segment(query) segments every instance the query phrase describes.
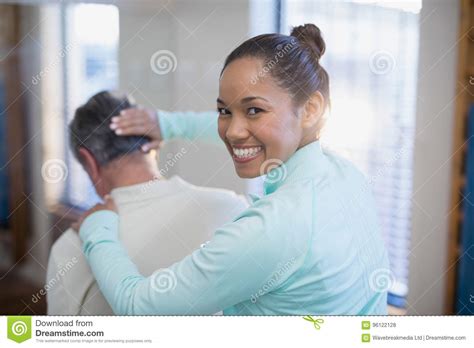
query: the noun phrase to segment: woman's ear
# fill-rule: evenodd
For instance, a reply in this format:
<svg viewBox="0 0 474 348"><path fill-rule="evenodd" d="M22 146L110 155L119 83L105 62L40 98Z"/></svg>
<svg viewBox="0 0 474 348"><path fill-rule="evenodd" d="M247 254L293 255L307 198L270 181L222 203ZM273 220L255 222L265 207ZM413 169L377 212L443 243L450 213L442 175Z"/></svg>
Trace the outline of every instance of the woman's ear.
<svg viewBox="0 0 474 348"><path fill-rule="evenodd" d="M311 129L315 127L321 120L324 114L325 108L325 101L323 95L317 90L307 101L304 106L301 119L301 124L304 129Z"/></svg>
<svg viewBox="0 0 474 348"><path fill-rule="evenodd" d="M95 158L86 148L80 146L79 151L80 161L86 171L91 179L92 182L95 183L100 180L100 169L98 164Z"/></svg>

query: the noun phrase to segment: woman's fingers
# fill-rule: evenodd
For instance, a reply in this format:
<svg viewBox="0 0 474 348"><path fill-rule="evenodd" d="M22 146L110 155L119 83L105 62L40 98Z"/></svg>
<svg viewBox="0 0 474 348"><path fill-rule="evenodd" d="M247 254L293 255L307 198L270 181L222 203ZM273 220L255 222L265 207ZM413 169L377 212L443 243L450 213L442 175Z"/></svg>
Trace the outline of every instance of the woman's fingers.
<svg viewBox="0 0 474 348"><path fill-rule="evenodd" d="M146 114L146 110L142 108L130 108L128 109L122 110L120 113L120 117L126 118L131 117L129 118L134 118L138 116L147 116Z"/></svg>
<svg viewBox="0 0 474 348"><path fill-rule="evenodd" d="M144 153L147 153L152 150L156 150L159 149L161 142L159 141L152 141L148 143L143 145L141 148Z"/></svg>
<svg viewBox="0 0 474 348"><path fill-rule="evenodd" d="M124 128L133 125L145 125L146 121L140 118L126 118L116 117L116 120L112 120L111 125L111 129Z"/></svg>
<svg viewBox="0 0 474 348"><path fill-rule="evenodd" d="M143 125L147 123L151 123L152 122L147 122L148 120L142 115L137 114L133 116L130 115L126 116L116 116L111 119L111 129L115 129L124 128L133 125Z"/></svg>
<svg viewBox="0 0 474 348"><path fill-rule="evenodd" d="M152 132L153 134L153 129L149 127L142 125L132 125L125 127L121 128L117 128L115 131L117 135L129 135L127 136L134 135L139 135L148 136L153 139Z"/></svg>
<svg viewBox="0 0 474 348"><path fill-rule="evenodd" d="M140 109L132 108L130 109L122 110L119 116L112 118L112 121L117 121L122 120L126 121L133 120L131 121L137 120L143 122L157 123L156 122L156 116L152 112L145 109Z"/></svg>
<svg viewBox="0 0 474 348"><path fill-rule="evenodd" d="M77 232L79 232L81 226L85 219L92 214L98 211L107 210L109 210L117 213L118 211L114 201L110 195L106 195L104 198L104 203L100 204L100 203L95 205L95 206L90 209L82 214L79 218L77 222L74 223L70 226Z"/></svg>
<svg viewBox="0 0 474 348"><path fill-rule="evenodd" d="M158 123L157 118L153 111L149 110L132 108L132 109L123 110L119 116L112 117L110 127L118 135L145 135L150 137L154 141L161 141L161 136Z"/></svg>

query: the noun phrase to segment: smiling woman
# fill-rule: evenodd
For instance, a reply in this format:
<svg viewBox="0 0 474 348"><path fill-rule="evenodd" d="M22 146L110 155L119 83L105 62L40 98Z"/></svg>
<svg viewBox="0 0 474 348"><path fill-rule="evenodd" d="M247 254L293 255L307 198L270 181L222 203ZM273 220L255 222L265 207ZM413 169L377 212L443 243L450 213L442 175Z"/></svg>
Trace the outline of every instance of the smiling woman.
<svg viewBox="0 0 474 348"><path fill-rule="evenodd" d="M113 210L113 204L98 205L86 214L80 230L84 251L102 291L116 313L123 314L211 314L223 310L225 315L297 315L310 313L327 314L387 314L387 287L383 286L384 278L389 271L387 254L379 232L374 204L369 187L361 173L351 163L322 150L318 136L324 123L325 110L329 102L329 78L318 62L326 47L319 30L313 23L293 28L292 35L268 34L249 39L234 50L227 59L220 78L218 104L219 118L213 112L193 115L158 111L159 125L152 112L143 110L124 111L110 126L120 135L147 134L156 142L177 137L193 138L197 135L222 138L232 158L237 174L243 178L251 178L266 174L263 197L254 199L253 204L232 221L217 229L209 242L202 248L164 270L159 270L147 278L140 275L118 240L118 216Z"/></svg>
<svg viewBox="0 0 474 348"><path fill-rule="evenodd" d="M226 61L221 75L220 96L217 100L219 116L218 127L219 135L226 145L234 161L237 173L241 178L252 178L261 175L262 164L267 160L276 158L284 162L299 148L318 139L325 108L329 100L329 80L327 74L318 61L325 49L325 44L316 26L307 25L293 29L291 37L277 34L261 35L244 43L231 53ZM241 99L243 90L247 96ZM295 37L299 38L300 44L296 42ZM297 60L301 64L293 64Z"/></svg>

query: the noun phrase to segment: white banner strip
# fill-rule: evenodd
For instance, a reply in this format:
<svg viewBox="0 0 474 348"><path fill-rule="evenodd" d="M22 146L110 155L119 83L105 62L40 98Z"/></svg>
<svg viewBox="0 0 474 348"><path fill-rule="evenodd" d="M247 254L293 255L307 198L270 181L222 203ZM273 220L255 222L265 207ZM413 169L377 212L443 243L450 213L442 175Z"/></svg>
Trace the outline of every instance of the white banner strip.
<svg viewBox="0 0 474 348"><path fill-rule="evenodd" d="M146 347L178 347L195 346L208 348L215 347L237 347L241 348L254 347L378 347L386 346L395 347L420 346L441 347L474 347L474 316L468 316L390 316L358 317L354 316L258 317L232 317L214 316L200 317L166 316L134 317L94 316L72 317L66 316L1 316L0 321L0 347L18 347L19 342L24 347L34 346L53 347L61 347L83 345L90 347L114 346L123 344Z"/></svg>

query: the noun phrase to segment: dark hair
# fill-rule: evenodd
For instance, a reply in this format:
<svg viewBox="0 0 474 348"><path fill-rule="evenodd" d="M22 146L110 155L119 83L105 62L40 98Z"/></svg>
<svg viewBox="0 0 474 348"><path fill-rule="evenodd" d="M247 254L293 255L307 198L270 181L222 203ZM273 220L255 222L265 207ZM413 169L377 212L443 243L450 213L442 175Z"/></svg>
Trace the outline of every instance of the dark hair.
<svg viewBox="0 0 474 348"><path fill-rule="evenodd" d="M102 166L121 156L140 150L141 146L150 141L149 137L143 136L117 136L114 131L110 129L110 119L114 116L119 115L120 111L128 108L135 107L133 100L126 95L121 95L107 91L103 91L96 94L76 110L74 118L69 125L70 131L70 143L72 151L76 157L81 162L78 150L82 147L90 151L100 165Z"/></svg>
<svg viewBox="0 0 474 348"><path fill-rule="evenodd" d="M288 91L292 97L296 106L303 105L314 92L319 91L325 99L326 105L329 105L330 94L329 89L329 77L326 70L318 63L325 51L325 44L319 28L312 23L292 28L291 36L273 33L260 35L247 40L235 49L231 53L226 59L221 75L226 67L236 59L247 57L261 58L264 62L264 67L257 79L268 72L278 85Z"/></svg>

